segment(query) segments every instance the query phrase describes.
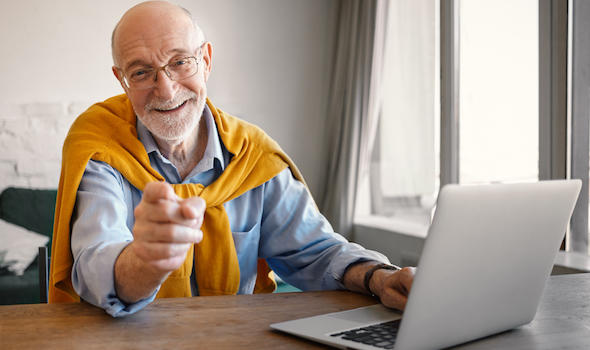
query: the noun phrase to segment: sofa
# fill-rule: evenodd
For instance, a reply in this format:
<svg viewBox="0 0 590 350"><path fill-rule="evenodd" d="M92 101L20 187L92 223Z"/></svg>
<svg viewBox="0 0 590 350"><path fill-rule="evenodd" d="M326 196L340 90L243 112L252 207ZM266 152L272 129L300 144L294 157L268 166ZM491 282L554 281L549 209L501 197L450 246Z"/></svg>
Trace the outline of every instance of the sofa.
<svg viewBox="0 0 590 350"><path fill-rule="evenodd" d="M52 189L36 189L8 187L0 195L0 219L25 228L29 230L50 237L47 246L50 253L55 206L57 191ZM4 271L0 275L0 305L40 303L39 273L36 259L25 271L22 276L17 276Z"/></svg>

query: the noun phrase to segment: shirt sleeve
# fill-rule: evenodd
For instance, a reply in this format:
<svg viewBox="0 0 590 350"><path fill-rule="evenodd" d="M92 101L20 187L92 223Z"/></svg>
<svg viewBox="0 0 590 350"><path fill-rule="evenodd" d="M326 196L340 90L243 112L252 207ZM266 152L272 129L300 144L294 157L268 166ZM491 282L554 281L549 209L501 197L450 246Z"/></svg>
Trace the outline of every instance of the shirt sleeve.
<svg viewBox="0 0 590 350"><path fill-rule="evenodd" d="M372 260L387 263L388 259L380 253L366 249L357 244L349 242L339 234L335 232L327 220L319 211L304 184L294 178L288 168L265 184L264 205L261 230L260 256L266 259L272 269L285 281L303 290L316 290L345 289L341 279L347 267L353 263Z"/></svg>
<svg viewBox="0 0 590 350"><path fill-rule="evenodd" d="M71 246L74 262L72 270L72 283L75 290L81 298L90 303L104 309L109 314L115 317L122 316L136 312L152 301L155 297L157 290L149 297L132 304L126 304L118 298L115 290L114 273L114 264L120 253L133 239L132 233L127 225L128 207L133 208L132 203L130 207L126 202L131 200L130 196L125 197L125 184L122 175L106 163L90 160L86 168L78 190L74 212L72 217Z"/></svg>

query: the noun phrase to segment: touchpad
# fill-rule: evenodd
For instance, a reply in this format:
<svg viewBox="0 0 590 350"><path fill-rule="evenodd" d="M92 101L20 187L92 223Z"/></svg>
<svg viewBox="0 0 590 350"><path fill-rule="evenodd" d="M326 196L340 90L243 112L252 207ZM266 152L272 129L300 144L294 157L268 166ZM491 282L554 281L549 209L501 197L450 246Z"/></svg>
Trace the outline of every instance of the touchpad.
<svg viewBox="0 0 590 350"><path fill-rule="evenodd" d="M391 309L385 308L382 304L372 305L373 306L364 307L346 311L334 313L326 315L334 318L346 320L361 323L381 322L382 321L393 320L401 318L401 313Z"/></svg>

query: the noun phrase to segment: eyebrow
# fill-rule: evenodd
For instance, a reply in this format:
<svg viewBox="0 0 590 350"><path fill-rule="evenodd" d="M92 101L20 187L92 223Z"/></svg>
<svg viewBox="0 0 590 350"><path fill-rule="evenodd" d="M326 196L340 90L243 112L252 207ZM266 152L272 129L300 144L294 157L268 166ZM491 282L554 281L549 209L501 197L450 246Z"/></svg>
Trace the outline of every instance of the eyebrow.
<svg viewBox="0 0 590 350"><path fill-rule="evenodd" d="M131 67L136 66L149 66L149 64L144 61L140 59L137 59L128 64L125 69L126 71L130 69Z"/></svg>
<svg viewBox="0 0 590 350"><path fill-rule="evenodd" d="M141 59L138 59L134 60L128 64L127 65L125 69L126 71L133 67L138 65L141 66L151 66L151 64L150 64L145 61ZM185 49L177 48L173 48L175 49L172 49L167 52L168 54L173 53L179 54L188 55L191 53Z"/></svg>

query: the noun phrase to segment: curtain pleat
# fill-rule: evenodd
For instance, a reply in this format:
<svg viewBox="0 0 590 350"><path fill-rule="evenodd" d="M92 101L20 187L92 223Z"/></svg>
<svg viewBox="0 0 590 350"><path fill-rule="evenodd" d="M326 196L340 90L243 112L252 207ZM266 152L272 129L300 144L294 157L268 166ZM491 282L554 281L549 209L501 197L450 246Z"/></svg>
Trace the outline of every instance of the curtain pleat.
<svg viewBox="0 0 590 350"><path fill-rule="evenodd" d="M359 180L368 170L370 156L378 119L380 95L380 77L382 68L385 38L387 0L343 0L340 7L338 25L336 55L330 93L327 122L328 167L321 204L321 210L331 223L336 231L346 237L350 237L355 208Z"/></svg>

